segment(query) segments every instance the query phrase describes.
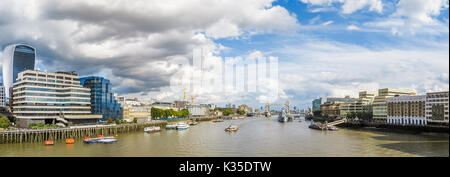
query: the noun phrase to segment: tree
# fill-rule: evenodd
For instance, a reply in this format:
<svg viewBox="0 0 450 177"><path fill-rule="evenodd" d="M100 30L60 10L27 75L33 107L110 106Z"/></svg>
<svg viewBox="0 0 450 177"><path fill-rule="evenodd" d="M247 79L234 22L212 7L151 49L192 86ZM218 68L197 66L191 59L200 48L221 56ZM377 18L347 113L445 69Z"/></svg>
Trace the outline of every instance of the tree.
<svg viewBox="0 0 450 177"><path fill-rule="evenodd" d="M116 117L115 122L117 125L121 123L120 119L118 117L117 119Z"/></svg>
<svg viewBox="0 0 450 177"><path fill-rule="evenodd" d="M9 119L5 116L2 114L0 114L0 128L5 128L9 127L11 123Z"/></svg>
<svg viewBox="0 0 450 177"><path fill-rule="evenodd" d="M245 113L245 111L243 110L238 110L237 113L241 115L244 115Z"/></svg>
<svg viewBox="0 0 450 177"><path fill-rule="evenodd" d="M137 123L137 118L134 118L133 121L133 123Z"/></svg>
<svg viewBox="0 0 450 177"><path fill-rule="evenodd" d="M109 124L113 123L113 119L112 118L108 118L107 123Z"/></svg>
<svg viewBox="0 0 450 177"><path fill-rule="evenodd" d="M313 111L313 115L316 116L321 116L321 112L323 111L317 110L315 111Z"/></svg>

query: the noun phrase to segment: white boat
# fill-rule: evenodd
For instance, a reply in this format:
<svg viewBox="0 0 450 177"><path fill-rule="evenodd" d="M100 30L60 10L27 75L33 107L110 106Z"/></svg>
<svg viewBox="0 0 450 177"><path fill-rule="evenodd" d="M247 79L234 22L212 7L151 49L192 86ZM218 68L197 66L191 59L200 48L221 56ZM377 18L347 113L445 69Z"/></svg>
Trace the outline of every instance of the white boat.
<svg viewBox="0 0 450 177"><path fill-rule="evenodd" d="M112 143L117 141L118 140L114 138L110 138L104 137L106 138L103 138L97 141L97 142L102 143Z"/></svg>
<svg viewBox="0 0 450 177"><path fill-rule="evenodd" d="M148 127L144 128L144 132L155 132L160 131L160 127L158 126L151 126L153 127Z"/></svg>
<svg viewBox="0 0 450 177"><path fill-rule="evenodd" d="M193 121L195 122L192 121L187 124L192 125L197 125L199 123L197 122Z"/></svg>
<svg viewBox="0 0 450 177"><path fill-rule="evenodd" d="M180 122L176 125L176 129L178 130L182 130L190 128L190 126L184 122Z"/></svg>
<svg viewBox="0 0 450 177"><path fill-rule="evenodd" d="M229 131L229 132L233 131L237 131L238 129L239 128L235 125L229 125L225 130L225 131Z"/></svg>
<svg viewBox="0 0 450 177"><path fill-rule="evenodd" d="M280 122L287 122L288 120L288 116L287 116L285 111L283 110L279 113L278 120Z"/></svg>
<svg viewBox="0 0 450 177"><path fill-rule="evenodd" d="M169 124L167 125L166 126L167 131L168 130L175 129L177 128L177 124Z"/></svg>

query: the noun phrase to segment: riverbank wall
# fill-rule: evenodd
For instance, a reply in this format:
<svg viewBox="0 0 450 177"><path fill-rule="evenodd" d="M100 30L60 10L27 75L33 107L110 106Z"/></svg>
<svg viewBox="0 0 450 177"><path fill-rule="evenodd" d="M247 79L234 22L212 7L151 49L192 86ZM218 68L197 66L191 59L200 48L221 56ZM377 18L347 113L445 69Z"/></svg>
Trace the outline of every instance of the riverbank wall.
<svg viewBox="0 0 450 177"><path fill-rule="evenodd" d="M23 129L10 131L6 131L0 132L0 144L17 143L23 143L32 142L30 143L43 142L49 140L59 142L63 142L67 139L80 139L86 137L95 137L99 135L108 136L112 136L124 133L132 132L141 130L148 126L161 126L163 129L167 123L167 121L149 121L142 123L136 124L104 125L80 126L75 126L66 128L44 129L31 130L29 129Z"/></svg>
<svg viewBox="0 0 450 177"><path fill-rule="evenodd" d="M444 133L449 133L449 127L447 126L430 125L424 126L416 126L408 125L410 126L396 125L384 123L368 122L348 122L340 124L335 126L342 127L356 129L364 128L368 127L385 130L399 131L416 132L425 132Z"/></svg>

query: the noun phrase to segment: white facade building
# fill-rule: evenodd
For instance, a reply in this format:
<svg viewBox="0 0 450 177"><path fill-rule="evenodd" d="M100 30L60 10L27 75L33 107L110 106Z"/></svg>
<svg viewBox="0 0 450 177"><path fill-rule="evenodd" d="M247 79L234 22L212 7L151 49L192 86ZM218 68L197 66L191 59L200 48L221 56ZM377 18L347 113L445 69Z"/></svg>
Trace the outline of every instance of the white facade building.
<svg viewBox="0 0 450 177"><path fill-rule="evenodd" d="M190 104L192 105L187 105L188 110L191 116L204 116L209 115L209 105L205 104Z"/></svg>
<svg viewBox="0 0 450 177"><path fill-rule="evenodd" d="M6 101L4 87L1 83L0 85L0 107L6 107Z"/></svg>
<svg viewBox="0 0 450 177"><path fill-rule="evenodd" d="M401 96L388 98L386 99L387 107L387 124L405 125L424 126L428 124L425 117L425 109L426 95L419 95L417 96Z"/></svg>
<svg viewBox="0 0 450 177"><path fill-rule="evenodd" d="M433 124L447 124L448 126L449 120L449 106L448 108L449 100L449 91L444 91L446 92L435 92L427 93L426 98L426 118L428 123Z"/></svg>
<svg viewBox="0 0 450 177"><path fill-rule="evenodd" d="M56 73L31 70L26 70L19 73L13 88L11 103L12 105L12 112L21 126L26 127L32 123L47 123L45 124L55 123L58 121L62 122L66 124L70 122L73 125L90 123L88 124L93 124L97 123L98 119L102 118L102 115L91 114L90 89L88 88L83 88L80 84L79 78L77 74L65 72L56 72Z"/></svg>

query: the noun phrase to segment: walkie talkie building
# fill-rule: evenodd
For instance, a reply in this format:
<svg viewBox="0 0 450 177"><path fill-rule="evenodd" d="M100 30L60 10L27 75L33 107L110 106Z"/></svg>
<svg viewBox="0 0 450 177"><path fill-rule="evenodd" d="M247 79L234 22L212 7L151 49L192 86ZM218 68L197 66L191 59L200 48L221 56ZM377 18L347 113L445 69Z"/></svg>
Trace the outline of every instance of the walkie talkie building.
<svg viewBox="0 0 450 177"><path fill-rule="evenodd" d="M35 49L31 46L24 44L11 44L13 45L6 46L3 52L3 57L2 55L3 60L2 65L3 69L3 82L5 94L5 98L9 99L10 93L10 89L18 76L18 72L19 73L26 70L34 70L36 53Z"/></svg>

